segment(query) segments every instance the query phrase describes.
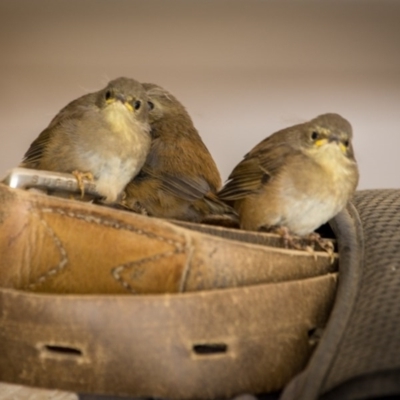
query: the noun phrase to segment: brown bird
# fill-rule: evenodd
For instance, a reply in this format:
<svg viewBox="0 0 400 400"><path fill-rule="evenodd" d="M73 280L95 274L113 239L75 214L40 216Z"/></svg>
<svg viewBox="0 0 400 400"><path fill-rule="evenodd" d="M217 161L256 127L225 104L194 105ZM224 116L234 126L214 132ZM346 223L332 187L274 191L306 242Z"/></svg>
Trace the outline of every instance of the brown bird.
<svg viewBox="0 0 400 400"><path fill-rule="evenodd" d="M148 99L144 89L140 83L132 79L122 77L111 81L104 89L83 96L71 102L58 113L46 128L31 145L24 157L20 167L60 172L73 173L77 178L82 191L83 185L81 180L85 177L95 180L97 193L104 198L104 202L109 203L116 201L119 197L127 183L137 174L143 165L150 147L151 140L148 119Z"/></svg>
<svg viewBox="0 0 400 400"><path fill-rule="evenodd" d="M200 222L207 216L215 214L235 214L232 208L220 201L215 194L221 186L221 179L215 162L204 144L184 106L172 95L167 91L159 86L147 83L143 85L148 93L150 109L149 118L151 126L152 144L142 171L127 185L124 203L128 208L138 211L143 211L151 216Z"/></svg>
<svg viewBox="0 0 400 400"><path fill-rule="evenodd" d="M359 175L352 145L352 128L349 122L337 114L324 114L308 122L293 126L275 133L262 141L247 154L231 173L226 184L218 194L221 200L232 202L240 217L240 224L243 229L252 230L284 228L294 235L307 236L342 210L354 192L358 183Z"/></svg>

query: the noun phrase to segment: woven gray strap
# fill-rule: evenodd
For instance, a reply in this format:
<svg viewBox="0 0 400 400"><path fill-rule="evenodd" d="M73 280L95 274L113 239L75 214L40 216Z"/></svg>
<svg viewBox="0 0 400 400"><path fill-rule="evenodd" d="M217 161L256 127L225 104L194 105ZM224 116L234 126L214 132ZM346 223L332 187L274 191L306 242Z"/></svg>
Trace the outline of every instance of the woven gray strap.
<svg viewBox="0 0 400 400"><path fill-rule="evenodd" d="M281 397L281 400L311 400L319 398L326 400L351 400L393 395L400 395L400 190L371 190L357 192L352 204L332 222L339 242L340 266L339 283L336 301L328 324L319 345L305 370L289 384Z"/></svg>

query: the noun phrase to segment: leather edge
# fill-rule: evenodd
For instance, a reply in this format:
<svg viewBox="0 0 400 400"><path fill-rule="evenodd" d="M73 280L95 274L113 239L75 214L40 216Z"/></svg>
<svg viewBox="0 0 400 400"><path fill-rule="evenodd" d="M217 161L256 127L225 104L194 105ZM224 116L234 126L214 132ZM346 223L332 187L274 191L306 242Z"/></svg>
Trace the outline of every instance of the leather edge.
<svg viewBox="0 0 400 400"><path fill-rule="evenodd" d="M361 220L355 206L350 202L346 208L335 217L330 223L338 241L339 255L339 274L338 285L334 305L324 333L320 342L306 368L289 383L282 393L280 400L317 400L329 371L338 352L344 331L351 316L354 304L358 295L363 266L364 242Z"/></svg>

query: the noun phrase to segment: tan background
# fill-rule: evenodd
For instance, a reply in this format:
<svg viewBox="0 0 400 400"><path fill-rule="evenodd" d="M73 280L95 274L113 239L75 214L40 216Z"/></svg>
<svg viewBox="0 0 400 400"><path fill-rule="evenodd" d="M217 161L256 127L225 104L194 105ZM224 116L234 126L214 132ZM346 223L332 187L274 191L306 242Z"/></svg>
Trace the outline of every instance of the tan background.
<svg viewBox="0 0 400 400"><path fill-rule="evenodd" d="M202 1L150 0L142 1L0 0L0 100L1 120L0 174L17 164L32 141L59 110L71 100L87 92L99 89L110 79L123 75L160 84L170 90L185 104L204 140L219 165L223 180L244 154L263 138L276 130L326 112L337 112L348 118L354 127L356 153L361 169L360 188L400 187L399 169L400 121L400 2L382 0L372 1L258 1L254 0Z"/></svg>
<svg viewBox="0 0 400 400"><path fill-rule="evenodd" d="M369 1L258 1L254 0L204 1L148 0L144 1L64 0L0 0L0 175L17 164L32 141L59 110L71 100L87 92L99 89L110 79L123 75L164 85L186 105L206 143L217 161L224 179L245 153L263 138L276 130L325 112L339 112L351 121L355 132L355 147L361 170L360 188L400 187L399 169L400 121L400 2L383 0ZM22 389L16 386L0 384L2 398L35 399L72 399L76 396Z"/></svg>

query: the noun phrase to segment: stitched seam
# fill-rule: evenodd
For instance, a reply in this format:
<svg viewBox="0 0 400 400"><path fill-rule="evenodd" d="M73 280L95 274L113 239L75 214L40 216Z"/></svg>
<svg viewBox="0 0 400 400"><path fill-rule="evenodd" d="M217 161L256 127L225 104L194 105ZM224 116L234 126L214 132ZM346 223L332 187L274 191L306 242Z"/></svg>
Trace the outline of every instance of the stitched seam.
<svg viewBox="0 0 400 400"><path fill-rule="evenodd" d="M129 224L123 223L111 218L104 220L100 217L94 217L96 216L81 213L77 213L70 211L66 212L65 210L58 208L41 208L41 212L46 213L54 213L73 218L82 220L88 223L93 223L117 229L122 229L141 235L147 236L148 238L155 239L173 246L175 250L157 254L153 256L135 261L120 265L112 269L112 277L127 290L133 293L137 293L128 282L127 282L122 278L121 274L125 269L135 267L148 262L152 262L181 253L185 253L187 250L187 244L186 246L177 241L157 235L152 232L149 232L145 230L136 228ZM189 264L189 262L187 262L183 272L184 278L186 277ZM180 291L182 284L178 286ZM187 238L185 238L185 243L187 242Z"/></svg>
<svg viewBox="0 0 400 400"><path fill-rule="evenodd" d="M39 285L44 283L46 280L55 275L61 271L65 268L68 262L68 258L67 253L59 238L55 233L53 229L49 226L45 220L41 219L39 214L37 212L33 212L34 215L38 217L40 222L45 228L45 229L50 236L54 242L59 251L61 256L61 260L55 267L51 268L46 272L41 275L33 282L26 286L28 289L33 289Z"/></svg>
<svg viewBox="0 0 400 400"><path fill-rule="evenodd" d="M85 214L71 212L67 212L62 209L56 208L42 208L40 212L49 213L55 213L73 218L82 220L89 223L93 223L110 227L117 229L122 229L126 230L158 240L169 244L181 250L183 246L179 242L172 239L168 239L145 230L136 228L130 224L122 223L116 220L109 218L105 221L100 218Z"/></svg>
<svg viewBox="0 0 400 400"><path fill-rule="evenodd" d="M187 232L184 233L185 238L185 242L186 246L184 250L188 252L187 253L186 263L184 267L183 271L181 275L181 279L179 285L179 293L181 293L185 291L186 286L189 274L194 251L194 247L192 245L191 246L192 242L190 235L189 236Z"/></svg>
<svg viewBox="0 0 400 400"><path fill-rule="evenodd" d="M177 248L173 251L166 252L164 253L160 253L153 256L128 263L120 265L112 269L112 274L114 279L119 283L126 289L132 293L137 295L137 291L133 289L133 288L121 275L123 271L130 268L139 266L148 262L152 262L178 254L184 253L184 249L179 249Z"/></svg>

